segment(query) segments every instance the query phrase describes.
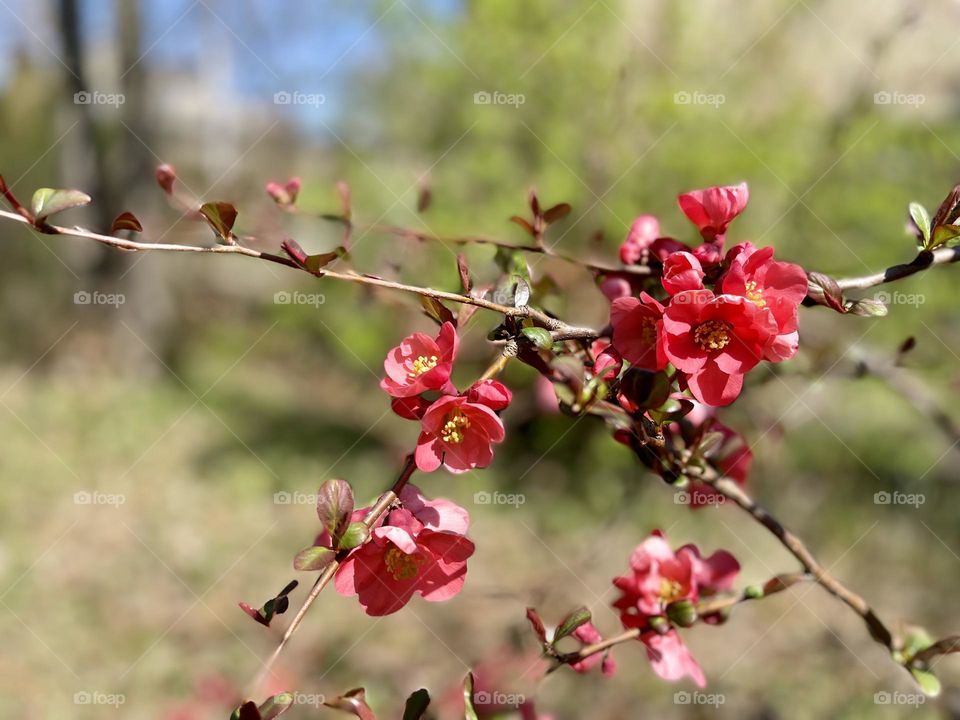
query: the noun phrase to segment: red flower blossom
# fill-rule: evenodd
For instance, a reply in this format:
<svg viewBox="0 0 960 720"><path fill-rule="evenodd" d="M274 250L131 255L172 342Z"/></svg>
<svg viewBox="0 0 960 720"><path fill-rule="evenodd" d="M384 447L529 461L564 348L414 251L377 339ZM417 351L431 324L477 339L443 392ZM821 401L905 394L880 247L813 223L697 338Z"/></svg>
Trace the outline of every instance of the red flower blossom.
<svg viewBox="0 0 960 720"><path fill-rule="evenodd" d="M405 338L400 344L389 352L384 362L384 368L387 376L381 380L380 387L391 395L400 398L413 396L429 390L440 390L453 389L449 382L453 364L458 348L458 337L453 324L445 321L435 340L422 333L415 333Z"/></svg>
<svg viewBox="0 0 960 720"><path fill-rule="evenodd" d="M691 290L676 294L664 312L662 323L662 353L684 375L687 384L698 401L715 406L730 404L740 394L744 375L760 361L770 340L777 333L777 327L770 313L744 297L732 295L714 295L710 290Z"/></svg>
<svg viewBox="0 0 960 720"><path fill-rule="evenodd" d="M441 397L427 409L422 418L422 430L418 440L415 455L416 464L421 471L430 472L443 465L449 472L460 473L489 465L493 456L492 444L502 442L505 434L503 423L494 411L502 409L511 401L509 391L496 381L489 381L473 387L466 395Z"/></svg>
<svg viewBox="0 0 960 720"><path fill-rule="evenodd" d="M335 576L335 587L342 596L357 595L367 615L378 616L390 614L400 609L417 593L432 602L448 600L459 593L465 581L467 559L474 553L474 544L464 536L469 524L469 517L466 510L447 500L427 501L414 486L409 486L399 495L405 507L390 512L381 524L372 530L370 540L355 550L343 561Z"/></svg>
<svg viewBox="0 0 960 720"><path fill-rule="evenodd" d="M701 688L706 686L706 679L702 669L683 642L676 630L671 630L662 635L656 632L643 633L640 638L646 647L651 666L655 673L661 678L668 681L676 681L688 675Z"/></svg>
<svg viewBox="0 0 960 720"><path fill-rule="evenodd" d="M721 281L721 292L746 297L759 307L772 313L778 329L764 353L766 359L776 362L788 359L796 353L798 346L798 309L807 292L808 286L806 273L799 265L773 260L773 248L767 247L758 249L746 241L732 248L727 255L729 269Z"/></svg>
<svg viewBox="0 0 960 720"><path fill-rule="evenodd" d="M735 186L721 186L692 191L678 195L678 204L687 218L697 226L704 240L722 243L729 223L743 211L749 198L748 186L745 182Z"/></svg>
<svg viewBox="0 0 960 720"><path fill-rule="evenodd" d="M663 263L662 285L671 296L683 291L702 289L704 274L700 261L692 254L681 250L668 256Z"/></svg>
<svg viewBox="0 0 960 720"><path fill-rule="evenodd" d="M640 298L630 297L619 298L612 303L610 321L613 327L612 344L622 357L638 367L654 370L664 367L667 362L659 351L660 343L661 319L665 309L660 303L646 293L641 293Z"/></svg>
<svg viewBox="0 0 960 720"><path fill-rule="evenodd" d="M620 257L622 262L627 265L636 264L642 259L644 252L659 236L660 229L658 219L651 215L640 215L633 222L625 239L620 248Z"/></svg>

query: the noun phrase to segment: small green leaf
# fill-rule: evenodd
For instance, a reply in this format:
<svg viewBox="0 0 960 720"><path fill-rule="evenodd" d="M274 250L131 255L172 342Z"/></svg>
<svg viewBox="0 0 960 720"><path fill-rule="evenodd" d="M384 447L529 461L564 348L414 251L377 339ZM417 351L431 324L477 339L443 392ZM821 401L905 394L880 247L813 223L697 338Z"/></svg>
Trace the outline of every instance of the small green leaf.
<svg viewBox="0 0 960 720"><path fill-rule="evenodd" d="M933 229L933 234L932 238L928 244L930 250L941 246L946 245L960 236L960 226L951 224L941 225Z"/></svg>
<svg viewBox="0 0 960 720"><path fill-rule="evenodd" d="M924 694L929 697L937 697L941 691L941 684L937 677L931 672L927 670L922 670L918 668L910 668L911 673Z"/></svg>
<svg viewBox="0 0 960 720"><path fill-rule="evenodd" d="M521 331L537 348L545 350L549 349L553 346L553 341L550 332L544 328L536 327L526 327Z"/></svg>
<svg viewBox="0 0 960 720"><path fill-rule="evenodd" d="M31 207L35 220L39 222L55 214L71 208L87 205L91 202L91 197L79 190L71 190L44 188L37 189L32 198Z"/></svg>
<svg viewBox="0 0 960 720"><path fill-rule="evenodd" d="M230 203L219 201L205 203L201 206L199 211L217 235L225 242L228 242L238 214L236 207Z"/></svg>
<svg viewBox="0 0 960 720"><path fill-rule="evenodd" d="M317 571L322 570L328 566L335 558L335 553L329 548L318 546L312 546L302 550L295 556L293 565L295 570L304 571Z"/></svg>
<svg viewBox="0 0 960 720"><path fill-rule="evenodd" d="M463 692L465 708L464 720L479 720L474 705L474 677L472 672L468 672L463 683Z"/></svg>
<svg viewBox="0 0 960 720"><path fill-rule="evenodd" d="M528 304L531 294L531 289L527 281L522 277L516 277L515 282L513 300L513 305L518 308L526 306Z"/></svg>
<svg viewBox="0 0 960 720"><path fill-rule="evenodd" d="M586 607L580 607L565 618L556 630L552 640L554 643L569 635L579 627L591 620L592 614Z"/></svg>
<svg viewBox="0 0 960 720"><path fill-rule="evenodd" d="M424 715L430 703L430 697L427 689L421 688L410 695L406 703L402 720L420 720Z"/></svg>
<svg viewBox="0 0 960 720"><path fill-rule="evenodd" d="M277 695L273 696L260 705L259 709L260 717L264 720L273 720L290 708L294 702L294 697L290 692L285 692Z"/></svg>
<svg viewBox="0 0 960 720"><path fill-rule="evenodd" d="M365 542L369 534L369 530L363 521L358 521L349 524L341 537L339 545L340 549L352 549Z"/></svg>
<svg viewBox="0 0 960 720"><path fill-rule="evenodd" d="M857 300L849 301L846 306L846 312L854 315L866 317L885 317L888 313L888 308L884 303L878 300L870 298L865 298Z"/></svg>
<svg viewBox="0 0 960 720"><path fill-rule="evenodd" d="M925 207L919 203L912 201L909 205L909 210L910 216L922 235L925 248L929 246L931 234L931 219L929 214Z"/></svg>

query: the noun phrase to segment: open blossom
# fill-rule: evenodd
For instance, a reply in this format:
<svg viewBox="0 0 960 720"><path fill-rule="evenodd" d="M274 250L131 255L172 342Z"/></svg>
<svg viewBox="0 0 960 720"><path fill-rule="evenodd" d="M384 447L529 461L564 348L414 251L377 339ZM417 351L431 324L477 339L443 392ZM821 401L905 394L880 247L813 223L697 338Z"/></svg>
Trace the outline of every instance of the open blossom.
<svg viewBox="0 0 960 720"><path fill-rule="evenodd" d="M612 303L610 321L613 327L612 344L622 357L637 367L654 370L664 367L666 362L663 356L659 353L661 324L664 308L659 302L646 293L642 293L640 298L630 297L619 298Z"/></svg>
<svg viewBox="0 0 960 720"><path fill-rule="evenodd" d="M806 273L799 265L773 260L773 247L757 248L747 241L732 248L727 255L729 267L720 284L722 292L746 297L759 307L769 311L777 325L776 335L765 349L765 358L774 362L788 359L796 353L798 345L798 309L807 293L808 285Z"/></svg>
<svg viewBox="0 0 960 720"><path fill-rule="evenodd" d="M414 396L426 391L452 388L449 383L454 360L458 349L458 336L452 323L445 322L435 339L421 333L415 333L405 338L400 344L389 352L384 362L386 377L381 380L380 387L395 398L404 398Z"/></svg>
<svg viewBox="0 0 960 720"><path fill-rule="evenodd" d="M599 665L604 676L609 677L616 673L616 661L608 651L602 653L595 653L570 665L573 670L579 673L585 673ZM600 642L604 639L592 623L588 621L575 629L572 634L584 647Z"/></svg>
<svg viewBox="0 0 960 720"><path fill-rule="evenodd" d="M641 630L640 639L646 647L654 670L662 679L675 680L688 675L701 687L706 684L702 670L690 654L676 630L665 623L668 606L679 601L695 602L702 596L730 589L739 570L739 564L731 554L721 550L706 558L702 557L696 546L687 544L674 552L661 531L655 530L632 554L628 573L614 579L613 584L622 594L612 605L618 610L624 628ZM661 619L657 627L651 622L652 617Z"/></svg>
<svg viewBox="0 0 960 720"><path fill-rule="evenodd" d="M466 510L447 500L427 501L414 486L408 486L399 494L403 507L391 512L371 532L370 540L356 549L343 562L335 575L335 586L340 595L357 595L366 613L372 616L388 615L400 609L417 593L432 602L448 600L459 593L465 581L467 561L474 551L474 544L464 536L469 526L469 516Z"/></svg>
<svg viewBox="0 0 960 720"><path fill-rule="evenodd" d="M744 182L734 186L719 186L687 192L678 196L678 204L687 218L697 226L703 238L708 241L723 242L727 228L731 221L743 211L749 199L748 185Z"/></svg>
<svg viewBox="0 0 960 720"><path fill-rule="evenodd" d="M728 405L739 395L745 374L761 360L770 341L777 333L777 327L770 313L745 297L733 295L715 295L711 290L691 290L676 294L664 312L662 324L662 352L671 363L684 374L688 386L698 401L715 406Z"/></svg>
<svg viewBox="0 0 960 720"><path fill-rule="evenodd" d="M509 404L511 397L510 391L497 381L489 380L475 385L462 395L448 395L436 400L423 414L421 421L421 430L415 453L416 464L421 471L430 472L443 465L449 472L458 473L488 466L492 460L493 454L492 444L501 442L505 437L504 425L495 412L505 408Z"/></svg>

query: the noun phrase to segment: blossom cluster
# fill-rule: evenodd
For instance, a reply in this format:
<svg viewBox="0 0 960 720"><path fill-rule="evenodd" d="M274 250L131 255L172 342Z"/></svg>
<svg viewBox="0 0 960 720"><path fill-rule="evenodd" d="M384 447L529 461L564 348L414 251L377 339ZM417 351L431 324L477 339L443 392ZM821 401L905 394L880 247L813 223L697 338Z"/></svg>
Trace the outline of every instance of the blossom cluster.
<svg viewBox="0 0 960 720"><path fill-rule="evenodd" d="M745 374L763 360L778 363L793 356L798 350L798 307L808 291L807 275L799 265L773 260L773 248L758 248L746 241L723 252L728 225L746 206L749 191L746 185L708 188L679 195L679 205L687 217L698 227L704 242L694 249L671 238L659 237L659 222L648 214L635 220L619 254L625 263L661 264L661 289L649 287L634 294L635 286L623 277L610 277L602 288L611 300L612 348L634 366L651 371L674 367L678 380L698 401L713 406L727 405L739 396Z"/></svg>
<svg viewBox="0 0 960 720"><path fill-rule="evenodd" d="M420 332L412 334L389 352L384 362L385 375L380 384L381 388L393 397L392 408L398 416L421 422L421 432L417 441L415 460L419 470L430 473L442 466L452 473L461 473L477 468L487 467L493 459L493 444L503 441L505 433L503 424L497 413L505 409L511 402L512 394L502 383L489 379L476 382L463 392L458 392L450 378L460 342L452 322L445 322L434 339Z"/></svg>
<svg viewBox="0 0 960 720"><path fill-rule="evenodd" d="M720 550L708 557L702 557L696 546L689 544L674 551L661 531L656 530L635 549L630 559L630 567L627 573L614 579L613 583L622 595L613 603L625 628L640 630L639 640L645 645L655 674L666 680L676 680L688 675L702 688L706 683L703 671L684 644L675 626L689 624L696 619L695 608L698 600L730 589L740 569L739 563L730 553Z"/></svg>

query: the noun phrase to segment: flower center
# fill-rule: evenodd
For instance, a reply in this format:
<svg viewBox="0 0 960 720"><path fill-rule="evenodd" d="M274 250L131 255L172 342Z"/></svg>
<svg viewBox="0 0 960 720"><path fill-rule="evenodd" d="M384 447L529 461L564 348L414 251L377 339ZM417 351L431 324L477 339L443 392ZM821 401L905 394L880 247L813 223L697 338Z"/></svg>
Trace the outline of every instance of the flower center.
<svg viewBox="0 0 960 720"><path fill-rule="evenodd" d="M412 369L408 372L408 376L413 379L423 374L436 367L438 363L438 357L434 355L428 356L420 355L412 362Z"/></svg>
<svg viewBox="0 0 960 720"><path fill-rule="evenodd" d="M458 444L462 442L464 438L464 431L470 427L470 420L459 410L454 410L451 414L447 416L446 421L441 430L440 436L444 442L452 444Z"/></svg>
<svg viewBox="0 0 960 720"><path fill-rule="evenodd" d="M731 338L730 333L732 329L732 325L726 321L720 320L707 320L696 327L694 331L694 340L700 348L706 351L714 351L721 350L729 344Z"/></svg>
<svg viewBox="0 0 960 720"><path fill-rule="evenodd" d="M748 281L745 285L746 297L760 308L765 308L767 304L760 289L755 281Z"/></svg>
<svg viewBox="0 0 960 720"><path fill-rule="evenodd" d="M409 580L415 578L418 574L423 558L417 555L408 555L396 547L392 547L386 551L384 558L384 563L392 577L396 580Z"/></svg>
<svg viewBox="0 0 960 720"><path fill-rule="evenodd" d="M660 593L661 599L666 602L669 602L681 596L683 591L681 584L677 581L666 578L661 579Z"/></svg>

